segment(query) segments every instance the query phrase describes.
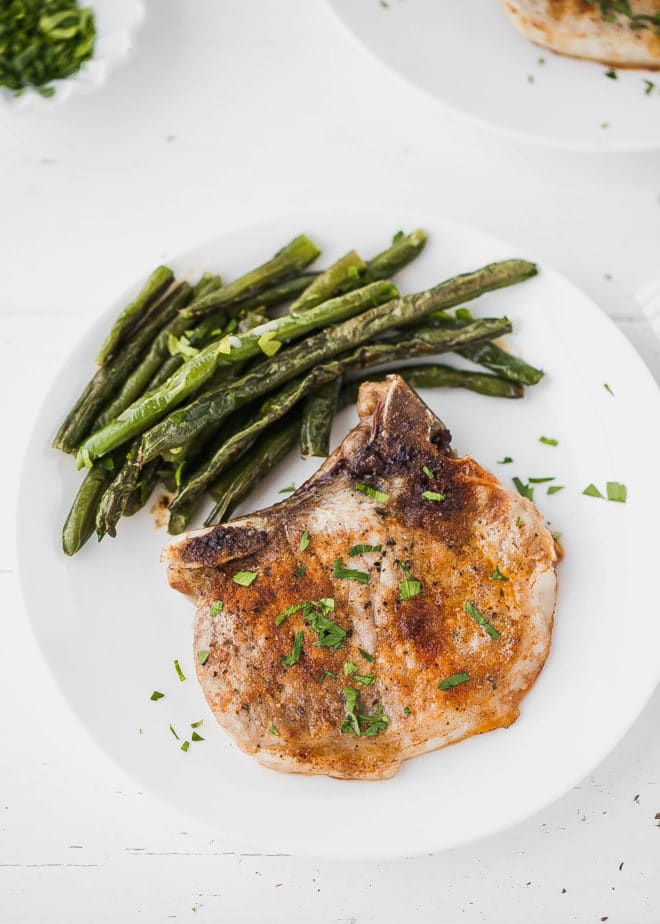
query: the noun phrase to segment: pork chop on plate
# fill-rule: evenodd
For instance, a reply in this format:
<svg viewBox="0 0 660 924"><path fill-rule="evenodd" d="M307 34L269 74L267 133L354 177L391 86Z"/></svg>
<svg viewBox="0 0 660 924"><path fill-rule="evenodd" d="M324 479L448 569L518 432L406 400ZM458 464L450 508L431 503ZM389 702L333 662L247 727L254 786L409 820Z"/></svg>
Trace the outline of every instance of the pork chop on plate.
<svg viewBox="0 0 660 924"><path fill-rule="evenodd" d="M506 13L519 30L537 44L566 55L598 61L612 66L660 69L660 0L630 0L625 10L625 4L595 0L507 0L502 0Z"/></svg>
<svg viewBox="0 0 660 924"><path fill-rule="evenodd" d="M283 771L372 780L394 776L403 760L515 722L521 701L543 667L549 651L557 587L555 544L536 506L504 486L470 457L457 458L450 448L450 432L399 376L389 376L385 382L363 384L357 401L360 422L312 478L280 504L227 523L182 535L163 551L172 587L195 598L194 646L199 680L215 717L241 747L266 766Z"/></svg>

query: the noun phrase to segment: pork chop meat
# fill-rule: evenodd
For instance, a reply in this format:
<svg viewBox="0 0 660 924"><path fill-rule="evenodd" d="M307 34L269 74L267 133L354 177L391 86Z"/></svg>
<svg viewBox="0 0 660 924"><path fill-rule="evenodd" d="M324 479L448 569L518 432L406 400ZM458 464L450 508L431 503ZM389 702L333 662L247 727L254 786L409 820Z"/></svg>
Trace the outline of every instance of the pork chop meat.
<svg viewBox="0 0 660 924"><path fill-rule="evenodd" d="M628 7L631 15L643 18L635 20L622 11L614 9L608 12L595 0L507 0L502 1L506 13L519 30L537 44L566 55L595 60L611 66L660 69L660 36L652 21L660 12L660 0L630 0Z"/></svg>
<svg viewBox="0 0 660 924"><path fill-rule="evenodd" d="M179 537L163 551L172 587L195 598L194 646L199 680L215 717L241 747L265 765L279 770L354 779L382 779L396 774L401 761L516 721L520 702L540 672L549 652L556 593L556 547L539 511L531 502L508 489L470 457L455 457L447 429L399 376L389 376L385 382L363 384L358 403L360 422L314 476L283 502L254 514Z"/></svg>

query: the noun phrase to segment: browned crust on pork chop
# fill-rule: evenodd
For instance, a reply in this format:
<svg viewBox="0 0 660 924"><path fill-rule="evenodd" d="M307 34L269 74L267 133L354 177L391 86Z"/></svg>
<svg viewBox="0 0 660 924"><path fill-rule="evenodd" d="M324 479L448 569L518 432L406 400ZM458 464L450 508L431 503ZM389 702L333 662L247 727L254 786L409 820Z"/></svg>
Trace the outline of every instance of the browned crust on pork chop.
<svg viewBox="0 0 660 924"><path fill-rule="evenodd" d="M611 22L604 19L598 2L589 3L584 0L502 0L506 13L519 30L534 42L561 54L594 60L611 66L656 69L660 68L660 36L653 24L644 24L645 28L630 28L631 19L625 15L615 15ZM660 0L631 0L630 7L633 14L652 16L660 13Z"/></svg>
<svg viewBox="0 0 660 924"><path fill-rule="evenodd" d="M450 433L401 379L391 375L385 383L362 385L358 409L362 420L315 475L283 503L230 523L182 536L164 551L172 587L197 598L194 649L210 653L197 673L212 711L241 747L268 766L289 772L320 773L342 778L381 779L395 774L402 760L516 721L521 700L532 685L548 655L556 591L554 543L535 505L507 489L470 457L456 458L449 448ZM298 611L276 628L275 618L293 603L333 598L332 619L347 631L345 645L337 650L316 646L317 637ZM362 711L370 716L381 706L390 723L374 737L341 732L345 716L343 689L350 686L359 691ZM423 585L420 595L401 600L402 561ZM369 584L333 577L333 562L339 557L344 566L369 573ZM280 662L291 652L295 633L303 631L303 654L293 667ZM495 639L465 611L470 601L498 635ZM471 679L449 690L437 689L440 682L463 671ZM231 579L238 570L259 572L252 586L240 586ZM356 674L376 678L367 686L344 674L346 663L357 665ZM361 482L390 495L386 503L355 488ZM383 549L348 558L348 549L364 542ZM427 490L446 496L443 502L423 499ZM225 603L219 616L209 615L216 600ZM307 529L310 545L301 553L300 540ZM496 567L508 580L492 580ZM375 660L364 659L360 647ZM430 481L423 467L435 473Z"/></svg>

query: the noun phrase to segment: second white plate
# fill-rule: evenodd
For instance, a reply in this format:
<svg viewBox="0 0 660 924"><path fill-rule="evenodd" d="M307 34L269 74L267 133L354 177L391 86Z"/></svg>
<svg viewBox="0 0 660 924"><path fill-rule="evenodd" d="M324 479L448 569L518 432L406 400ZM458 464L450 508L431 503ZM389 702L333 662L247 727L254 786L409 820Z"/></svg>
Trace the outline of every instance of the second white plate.
<svg viewBox="0 0 660 924"><path fill-rule="evenodd" d="M654 608L660 499L657 489L660 405L658 388L632 347L590 300L551 269L543 268L537 279L489 295L472 305L477 314L509 314L515 325L511 348L548 371L545 380L517 402L456 391L424 391L423 397L452 430L456 451L471 454L503 479L554 476L565 490L551 496L538 484L535 499L554 529L561 531L567 555L559 570L561 588L551 655L516 724L408 762L394 779L377 783L282 775L266 769L241 752L214 721L195 678L191 637L192 603L170 589L158 555L167 538L147 511L119 524L119 539L89 544L73 559L66 559L60 545L61 526L81 478L70 458L49 448L56 427L91 374L96 350L125 297L113 305L69 356L43 403L26 457L19 503L19 564L27 607L41 650L72 707L96 742L144 787L221 831L274 850L316 855L377 856L425 853L484 837L540 809L583 778L619 740L641 710L659 677L660 623ZM216 270L230 279L263 260L297 233L306 232L322 245L325 265L352 246L367 256L381 250L394 230L424 227L430 236L427 251L396 280L408 292L497 259L531 255L478 231L427 215L402 210L395 213L314 213L283 218L220 236L171 261L178 274ZM243 511L279 501L279 489L304 480L316 467L291 454L246 502ZM630 498L625 506L581 494L589 482L604 487L607 480L625 482ZM201 717L203 739L183 753L169 726L185 738ZM356 419L352 409L339 415L333 434L335 446ZM172 663L178 659L188 680L180 683ZM558 439L557 448L538 442L541 435ZM156 702L149 698L155 689L166 695ZM515 462L497 464L506 455Z"/></svg>
<svg viewBox="0 0 660 924"><path fill-rule="evenodd" d="M376 0L328 0L332 7L365 47L404 78L431 94L451 114L516 138L541 144L579 150L639 151L660 149L660 76L655 72L617 70L617 79L606 78L607 67L596 63L563 57L536 46L520 34L507 19L499 0L472 0L462 3L439 0L389 0L385 5ZM645 79L656 86L649 94Z"/></svg>

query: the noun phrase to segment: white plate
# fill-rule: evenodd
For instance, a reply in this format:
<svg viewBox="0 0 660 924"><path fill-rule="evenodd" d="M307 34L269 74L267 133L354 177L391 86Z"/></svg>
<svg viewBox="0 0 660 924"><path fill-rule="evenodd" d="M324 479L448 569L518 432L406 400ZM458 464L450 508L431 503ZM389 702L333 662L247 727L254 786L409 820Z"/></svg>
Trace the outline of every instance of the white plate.
<svg viewBox="0 0 660 924"><path fill-rule="evenodd" d="M91 735L119 765L165 800L224 831L271 849L318 855L371 856L418 854L481 838L531 814L576 784L609 752L636 718L659 677L660 624L654 603L660 497L657 488L659 392L648 371L625 338L587 297L547 267L537 279L488 295L473 306L479 313L508 314L516 325L511 347L548 371L545 380L520 401L497 400L459 391L425 391L423 397L451 428L458 451L470 453L510 485L511 476L555 476L566 490L550 497L537 487L537 502L565 543L566 557L560 568L561 591L551 656L515 725L405 763L397 777L387 782L343 782L317 777L285 776L263 768L233 745L212 717L195 678L191 640L192 603L169 588L158 554L167 538L147 511L121 524L117 541L91 542L72 560L60 550L60 528L80 478L70 458L49 448L55 429L93 370L93 357L113 316L128 297L125 293L73 351L45 398L26 457L19 506L19 562L27 608L41 649L64 693ZM424 255L399 277L408 292L499 258L531 255L475 230L433 217L403 210L396 213L316 213L283 218L221 236L170 262L180 274L214 269L231 278L266 258L298 232L308 232L323 247L325 264L353 245L367 256L380 250L397 228L426 227L431 240ZM278 489L306 478L316 467L292 454L242 508L246 511L282 499ZM580 494L591 481L602 487L608 479L626 483L630 499L624 506ZM204 740L182 753L168 726L189 737L191 723L201 718ZM333 435L336 445L356 419L353 410L339 416ZM178 658L188 679L180 683L172 665ZM539 443L541 434L560 440L556 449ZM149 701L153 689L167 694L160 702ZM515 458L514 465L496 464L505 454Z"/></svg>
<svg viewBox="0 0 660 924"><path fill-rule="evenodd" d="M433 95L448 113L516 138L547 145L580 150L607 150L630 151L654 150L660 147L660 80L657 72L617 70L618 80L605 78L608 68L597 63L563 57L534 45L518 32L504 14L500 0L470 0L462 3L445 0L388 0L389 7L382 7L378 0L329 0L331 6L356 36L376 56L404 78ZM655 83L657 89L647 97L644 77Z"/></svg>
<svg viewBox="0 0 660 924"><path fill-rule="evenodd" d="M91 59L83 65L77 73L67 78L49 82L56 89L53 96L45 98L34 88L28 87L19 97L5 87L0 87L0 106L16 110L31 108L44 112L61 105L77 93L88 93L100 88L115 69L127 59L135 44L135 36L145 17L144 0L91 0L84 4L91 6L94 12L97 32L94 53Z"/></svg>

